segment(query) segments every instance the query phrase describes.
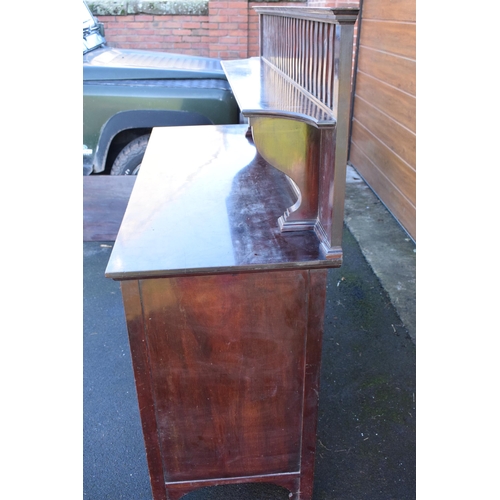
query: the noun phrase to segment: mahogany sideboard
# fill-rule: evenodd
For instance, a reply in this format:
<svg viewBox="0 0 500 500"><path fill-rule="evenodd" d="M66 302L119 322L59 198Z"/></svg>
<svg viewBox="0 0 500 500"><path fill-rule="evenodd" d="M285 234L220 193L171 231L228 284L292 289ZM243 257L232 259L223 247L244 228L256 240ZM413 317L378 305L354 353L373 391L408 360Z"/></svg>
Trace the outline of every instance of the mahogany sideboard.
<svg viewBox="0 0 500 500"><path fill-rule="evenodd" d="M341 265L342 254L339 230L343 220L343 178L346 144L339 144L339 128L348 118L338 113L338 60L330 65L336 89L328 108L315 96L298 88L261 57L258 61L258 106L246 107L244 79L252 78L241 61L229 62L224 67L244 115L249 118L251 134L247 125L154 128L106 270L106 277L121 281L122 292L153 495L155 500L176 500L190 491L207 486L247 482L271 482L287 488L294 500L312 499L319 380L327 269ZM295 90L279 106L268 96L276 95L275 78ZM335 9L324 9L331 25L331 50L340 34ZM305 10L288 9L299 21ZM340 89L351 81L344 69ZM349 12L351 29L357 11ZM352 55L352 28L348 39ZM315 16L322 9L309 9ZM255 70L255 59L247 62Z"/></svg>

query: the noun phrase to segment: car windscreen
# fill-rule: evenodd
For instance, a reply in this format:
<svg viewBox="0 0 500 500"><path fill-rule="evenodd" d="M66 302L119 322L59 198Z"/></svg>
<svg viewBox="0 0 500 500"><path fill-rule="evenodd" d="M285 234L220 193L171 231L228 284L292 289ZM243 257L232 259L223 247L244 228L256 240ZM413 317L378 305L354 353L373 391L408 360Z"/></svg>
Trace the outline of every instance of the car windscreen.
<svg viewBox="0 0 500 500"><path fill-rule="evenodd" d="M88 30L95 26L95 21L93 17L86 4L84 2L83 5L83 31Z"/></svg>
<svg viewBox="0 0 500 500"><path fill-rule="evenodd" d="M83 2L83 54L88 52L105 44L105 39L101 34L99 30L99 26L87 6L85 2Z"/></svg>

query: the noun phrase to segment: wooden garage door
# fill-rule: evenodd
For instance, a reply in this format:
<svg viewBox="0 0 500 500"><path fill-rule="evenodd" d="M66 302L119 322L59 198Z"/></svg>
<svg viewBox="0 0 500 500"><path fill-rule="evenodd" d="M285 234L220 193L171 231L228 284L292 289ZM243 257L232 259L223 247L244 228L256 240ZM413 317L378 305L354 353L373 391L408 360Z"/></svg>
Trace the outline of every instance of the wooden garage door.
<svg viewBox="0 0 500 500"><path fill-rule="evenodd" d="M416 113L415 109L416 97L416 42L415 5L414 0L363 0L362 14L350 150L350 162L412 237L416 241Z"/></svg>

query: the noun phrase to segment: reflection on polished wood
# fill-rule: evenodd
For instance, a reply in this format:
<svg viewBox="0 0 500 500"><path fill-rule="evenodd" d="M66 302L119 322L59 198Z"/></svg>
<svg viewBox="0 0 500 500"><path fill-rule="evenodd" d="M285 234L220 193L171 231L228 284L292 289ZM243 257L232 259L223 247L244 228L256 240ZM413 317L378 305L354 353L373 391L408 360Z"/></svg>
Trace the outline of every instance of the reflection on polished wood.
<svg viewBox="0 0 500 500"><path fill-rule="evenodd" d="M222 65L227 76L234 94L244 115L250 118L254 116L278 116L303 121L313 126L332 128L335 126L335 116L332 110L294 83L285 75L272 65L265 59L257 57L239 60L222 61Z"/></svg>
<svg viewBox="0 0 500 500"><path fill-rule="evenodd" d="M277 221L285 209L296 201L284 174L273 168L259 155L253 143L245 135L246 125L228 126L212 126L155 128L152 133L144 159L145 168L141 167L106 272L107 277L118 279L241 271L300 267L305 264L321 268L341 265L341 252L328 262L322 257L320 242L314 232L281 233ZM185 147L191 143L197 147ZM169 154L165 155L166 146Z"/></svg>
<svg viewBox="0 0 500 500"><path fill-rule="evenodd" d="M286 210L284 214L278 220L281 230L286 231L314 229L317 222L318 192L318 169L320 138L319 130L301 121L279 118L256 117L252 121L253 138L258 151L269 163L287 175L293 182L292 186L296 187L297 202Z"/></svg>

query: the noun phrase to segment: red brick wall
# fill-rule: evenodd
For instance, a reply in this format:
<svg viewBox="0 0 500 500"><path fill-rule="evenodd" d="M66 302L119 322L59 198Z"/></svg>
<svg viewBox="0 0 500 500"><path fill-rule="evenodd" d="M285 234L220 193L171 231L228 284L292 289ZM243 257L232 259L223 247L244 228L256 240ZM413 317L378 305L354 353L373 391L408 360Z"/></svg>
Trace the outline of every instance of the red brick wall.
<svg viewBox="0 0 500 500"><path fill-rule="evenodd" d="M144 49L171 52L176 52L191 55L210 56L210 25L208 16L177 16L171 15L163 16L142 14L140 15L112 16L98 16L99 21L104 23L107 42L111 46L130 49Z"/></svg>
<svg viewBox="0 0 500 500"><path fill-rule="evenodd" d="M248 57L248 2L245 0L231 0L227 1L215 0L209 0L210 47L210 56L222 59L235 59Z"/></svg>

